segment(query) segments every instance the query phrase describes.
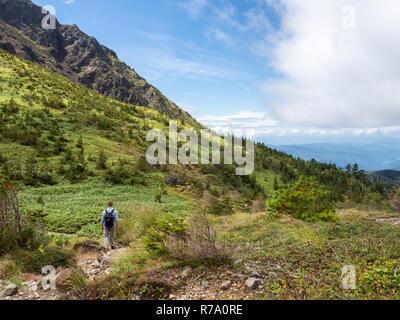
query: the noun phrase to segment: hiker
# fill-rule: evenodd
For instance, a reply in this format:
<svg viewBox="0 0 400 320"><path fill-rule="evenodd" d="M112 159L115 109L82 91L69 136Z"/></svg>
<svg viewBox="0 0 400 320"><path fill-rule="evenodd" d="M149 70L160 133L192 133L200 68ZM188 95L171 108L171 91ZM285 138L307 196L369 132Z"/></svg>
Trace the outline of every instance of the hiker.
<svg viewBox="0 0 400 320"><path fill-rule="evenodd" d="M113 201L110 200L108 203L108 207L107 209L103 211L101 222L102 226L101 227L104 232L104 244L107 250L111 247L111 249L115 249L114 242L114 236L116 231L118 231L118 212L113 207Z"/></svg>

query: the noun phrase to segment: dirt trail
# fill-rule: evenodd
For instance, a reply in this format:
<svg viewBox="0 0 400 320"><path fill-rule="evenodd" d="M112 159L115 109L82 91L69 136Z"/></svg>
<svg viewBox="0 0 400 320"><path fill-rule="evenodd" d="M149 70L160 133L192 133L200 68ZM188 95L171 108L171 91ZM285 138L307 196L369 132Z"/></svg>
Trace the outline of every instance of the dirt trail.
<svg viewBox="0 0 400 320"><path fill-rule="evenodd" d="M400 225L400 218L379 218L381 219L376 219L376 222L381 223L385 223L393 225Z"/></svg>
<svg viewBox="0 0 400 320"><path fill-rule="evenodd" d="M122 256L129 252L129 248L123 247L108 251L108 252L95 241L85 241L73 247L77 254L76 259L79 274L85 275L86 281L92 281L99 277L110 274L112 270L112 264ZM24 288L18 290L18 293L12 296L7 297L2 295L3 291L0 291L0 300L56 300L60 299L69 292L61 288L58 288L54 290L43 290L42 283L44 275L38 274L22 274ZM64 276L68 277L68 276L73 271L70 269L66 269L58 268L56 271L56 282L61 282ZM0 287L6 284L0 280L0 281Z"/></svg>
<svg viewBox="0 0 400 320"><path fill-rule="evenodd" d="M156 289L161 287L165 289L161 298L172 300L209 300L222 299L245 300L262 297L264 293L263 287L266 282L279 276L289 276L286 271L279 265L237 260L233 266L229 264L207 268L201 266L195 267L184 266L167 269L159 269L148 271L143 275L150 286L153 282ZM130 252L130 248L122 247L107 252L100 244L94 241L85 241L73 247L76 253L78 272L85 276L87 282L102 280L112 272L112 263ZM58 284L59 279L68 278L73 270L67 269L60 269L56 270L57 284L57 290L43 290L41 283L44 275L24 274L24 288L20 289L18 293L10 297L0 297L0 300L55 300L69 298L74 298L72 291ZM135 299L154 299L152 295L143 297L136 296ZM32 284L37 284L38 290L34 291L29 290ZM258 250L247 245L242 250Z"/></svg>

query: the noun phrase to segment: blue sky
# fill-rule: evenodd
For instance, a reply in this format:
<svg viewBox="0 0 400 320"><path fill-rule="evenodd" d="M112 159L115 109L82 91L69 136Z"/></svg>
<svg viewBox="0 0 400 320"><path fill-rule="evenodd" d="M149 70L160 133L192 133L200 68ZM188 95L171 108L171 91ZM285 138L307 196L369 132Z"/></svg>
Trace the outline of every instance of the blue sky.
<svg viewBox="0 0 400 320"><path fill-rule="evenodd" d="M398 62L400 43L393 41L400 29L400 3L396 0L217 0L135 0L131 1L87 0L33 0L37 5L55 5L57 18L64 24L76 24L85 32L117 52L118 56L172 100L211 128L251 129L260 136L273 138L276 143L290 141L307 142L378 136L398 136L400 132L400 98L398 91L400 84L400 68Z"/></svg>
<svg viewBox="0 0 400 320"><path fill-rule="evenodd" d="M50 4L55 5L57 18L63 23L70 24L75 23L85 32L97 38L100 42L116 51L118 56L159 89L172 100L190 111L196 116L214 115L218 116L248 110L256 112L264 112L258 87L271 72L264 58L251 51L250 42L266 35L264 26L248 27L249 30L239 30L247 27L248 19L245 15L252 10L264 10L268 14L267 5L262 5L257 1L236 1L234 6L228 1L216 2L212 5L205 5L201 0L192 2L159 0L141 1L77 0L68 5L64 1L38 0L34 2L42 6ZM232 25L222 16L225 10L234 10L238 25ZM240 33L240 37L235 40L231 33ZM276 20L271 9L271 22Z"/></svg>

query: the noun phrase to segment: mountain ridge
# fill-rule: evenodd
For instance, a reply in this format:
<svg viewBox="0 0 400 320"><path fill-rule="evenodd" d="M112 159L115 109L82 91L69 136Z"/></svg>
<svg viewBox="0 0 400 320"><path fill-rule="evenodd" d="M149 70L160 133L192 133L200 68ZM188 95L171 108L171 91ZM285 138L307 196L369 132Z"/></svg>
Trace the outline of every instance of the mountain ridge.
<svg viewBox="0 0 400 320"><path fill-rule="evenodd" d="M101 44L94 38L81 31L78 26L61 24L56 20L56 30L46 30L41 27L42 20L45 16L42 12L42 8L36 5L29 0L0 0L0 48L20 57L40 64L65 76L76 83L81 84L99 93L117 100L134 105L147 106L175 118L181 119L189 122L197 127L202 127L190 114L180 108L166 97L155 87L150 84L132 68L118 58L117 54L112 50Z"/></svg>
<svg viewBox="0 0 400 320"><path fill-rule="evenodd" d="M380 181L387 184L396 185L400 185L400 171L396 170L382 170L380 171L373 171L368 173L368 176L374 181Z"/></svg>

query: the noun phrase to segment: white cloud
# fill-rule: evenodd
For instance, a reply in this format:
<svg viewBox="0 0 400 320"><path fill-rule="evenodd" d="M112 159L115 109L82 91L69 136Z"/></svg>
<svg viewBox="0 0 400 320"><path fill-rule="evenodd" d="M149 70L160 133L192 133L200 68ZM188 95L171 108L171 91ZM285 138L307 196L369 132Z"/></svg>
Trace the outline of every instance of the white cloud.
<svg viewBox="0 0 400 320"><path fill-rule="evenodd" d="M65 0L64 3L68 5L70 5L74 3L76 1L74 0Z"/></svg>
<svg viewBox="0 0 400 320"><path fill-rule="evenodd" d="M364 133L375 132L380 128L387 133L400 123L400 65L398 61L400 56L400 43L397 39L400 28L400 2L396 0L326 0L322 1L308 0L280 0L279 12L282 16L282 30L259 44L259 50L263 50L272 65L282 76L270 80L264 84L265 105L271 115L283 125L306 127L322 127L336 129L341 128L370 128L360 130ZM346 18L342 8L351 2L356 11L355 29L344 28L343 24Z"/></svg>
<svg viewBox="0 0 400 320"><path fill-rule="evenodd" d="M233 29L232 35L236 34L238 31L242 33L250 32L255 33L260 32L264 32L270 29L271 25L269 20L263 7L254 7L242 13L237 11L236 7L231 4L227 4L221 7L215 6L213 7L213 11L216 18L215 20L220 23L224 23L226 27Z"/></svg>
<svg viewBox="0 0 400 320"><path fill-rule="evenodd" d="M220 116L209 115L197 118L198 120L209 128L215 131L220 132L234 132L243 131L252 132L251 136L252 135L268 130L277 125L277 122L269 117L268 113L260 113L249 111L242 111L235 114L224 115Z"/></svg>
<svg viewBox="0 0 400 320"><path fill-rule="evenodd" d="M233 37L227 33L217 28L209 28L205 33L206 36L210 38L214 38L219 41L223 43L228 46L232 47L235 46L235 41Z"/></svg>
<svg viewBox="0 0 400 320"><path fill-rule="evenodd" d="M332 136L342 137L349 136L392 136L400 134L400 126L371 127L363 128L355 127L333 128L325 128L314 126L297 126L283 125L272 118L268 113L247 111L241 111L237 113L218 116L210 115L199 117L198 120L209 128L217 132L228 133L236 133L240 135L244 132L252 132L252 136L260 137L271 136Z"/></svg>
<svg viewBox="0 0 400 320"><path fill-rule="evenodd" d="M178 5L186 11L192 19L198 19L201 14L203 10L207 5L207 0L186 0L188 1L178 3Z"/></svg>

